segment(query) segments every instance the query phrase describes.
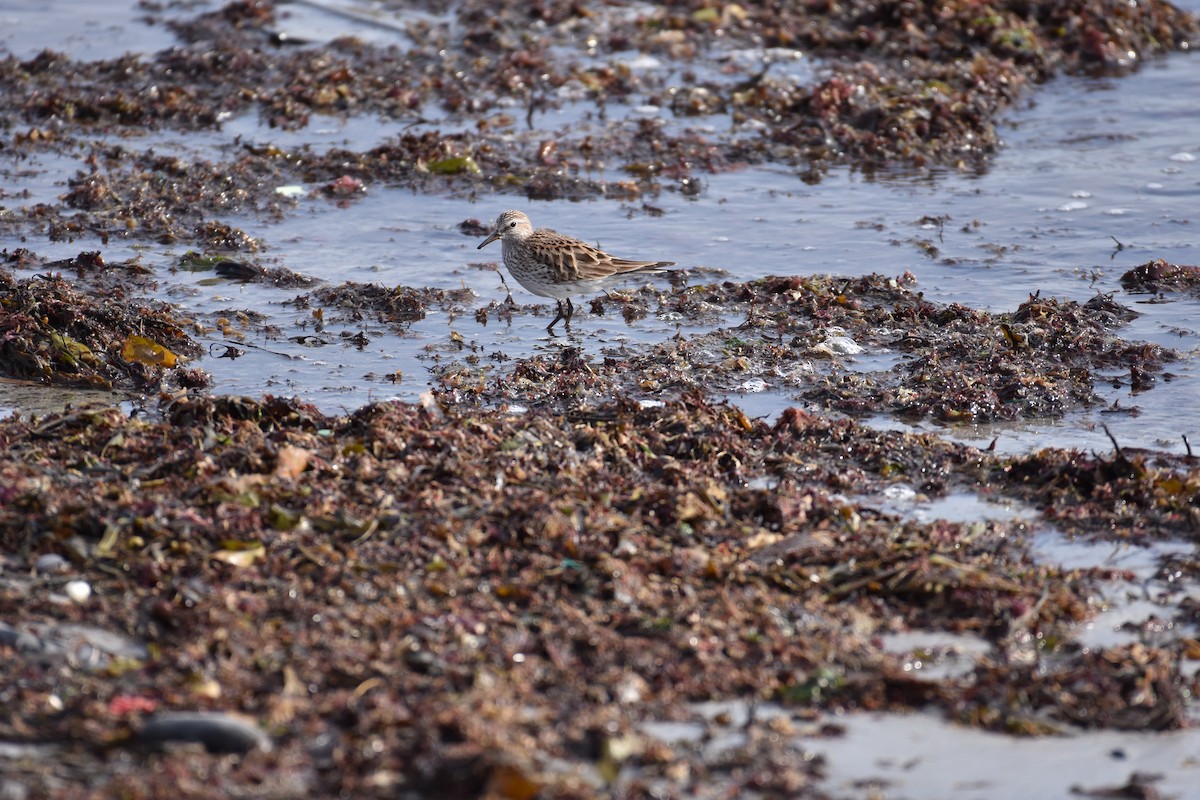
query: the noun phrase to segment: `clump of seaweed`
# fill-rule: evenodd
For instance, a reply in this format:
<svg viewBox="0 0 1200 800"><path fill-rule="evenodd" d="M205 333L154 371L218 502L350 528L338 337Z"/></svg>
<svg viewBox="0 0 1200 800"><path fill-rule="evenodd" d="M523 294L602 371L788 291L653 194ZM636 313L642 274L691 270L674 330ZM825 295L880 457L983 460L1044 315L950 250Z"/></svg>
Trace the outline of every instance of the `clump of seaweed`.
<svg viewBox="0 0 1200 800"><path fill-rule="evenodd" d="M10 377L57 385L154 392L173 376L193 385L206 383L206 378L196 370L176 372L188 359L201 355L200 346L183 330L166 304L135 301L116 291L97 298L79 291L59 274L40 274L17 280L8 270L0 270L0 372ZM0 259L28 267L38 260L26 251L2 252ZM94 269L103 265L103 259L96 253L84 253L71 262L80 269Z"/></svg>
<svg viewBox="0 0 1200 800"><path fill-rule="evenodd" d="M773 701L801 719L823 710L932 708L968 724L1033 736L1073 726L1170 729L1186 725L1186 701L1196 682L1177 671L1178 642L1079 650L1071 630L1096 611L1090 597L1108 570L1064 570L1030 560L1021 522L917 524L855 500L902 480L935 494L966 485L999 494L1021 488L1023 473L992 454L925 435L867 430L854 422L791 409L770 426L691 394L657 407L611 402L525 415L405 403L372 404L340 418L282 398L182 398L158 422L128 418L115 408L0 420L0 549L12 564L61 565L90 592L64 605L54 575L0 584L8 629L0 629L7 706L0 737L56 742L61 756L41 765L69 785L81 763L95 786L122 787L124 771L111 765L140 743L138 731L166 732L246 756L213 778L222 789L289 779L300 793L378 796L381 770L389 788L479 794L496 785L534 787L542 793L595 798L649 781L683 790L690 767L744 789L751 775L817 793L816 774L783 769L779 748L737 750L723 762L639 733L646 721L690 718L693 700ZM990 645L989 654L962 680L922 680L882 646L880 635L911 628L972 633ZM147 765L143 789L185 774L212 775L192 750L137 754ZM56 654L87 646L92 662Z"/></svg>
<svg viewBox="0 0 1200 800"><path fill-rule="evenodd" d="M457 402L516 402L557 408L629 395L676 397L694 387L734 394L748 386L783 389L815 406L857 416L892 414L911 419L930 418L945 422L1010 420L1052 417L1100 403L1095 384L1112 370L1129 371L1139 390L1152 387L1154 378L1177 354L1156 344L1124 341L1115 333L1136 314L1104 294L1083 303L1032 296L1013 312L994 314L954 304L934 303L914 288L915 277L870 275L851 279L826 276L772 277L753 281L695 285L670 292L648 289L620 295L619 304L627 320L651 314L712 327L701 333L674 336L643 351L587 360L576 347L513 361L512 368L487 381L495 368L442 365L437 374L441 386ZM855 367L856 354L895 355L895 363L881 370ZM595 300L591 310L606 311L612 299Z"/></svg>
<svg viewBox="0 0 1200 800"><path fill-rule="evenodd" d="M1164 293L1170 291L1185 291L1192 295L1200 294L1200 267L1171 264L1162 259L1157 259L1129 270L1121 276L1121 284L1127 291L1147 293Z"/></svg>

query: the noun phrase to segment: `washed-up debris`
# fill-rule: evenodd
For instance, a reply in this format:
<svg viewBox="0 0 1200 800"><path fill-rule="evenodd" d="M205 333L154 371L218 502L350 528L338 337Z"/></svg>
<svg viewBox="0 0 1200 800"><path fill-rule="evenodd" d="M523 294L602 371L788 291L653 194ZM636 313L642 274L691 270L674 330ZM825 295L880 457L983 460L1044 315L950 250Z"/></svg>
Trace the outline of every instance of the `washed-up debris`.
<svg viewBox="0 0 1200 800"><path fill-rule="evenodd" d="M58 274L39 274L20 279L0 268L0 375L38 381L47 384L156 392L167 380L194 385L204 380L201 374L173 372L174 368L201 354L201 348L184 330L167 304L131 300L118 293L100 296L84 293ZM28 267L33 256L24 251L4 252L0 257Z"/></svg>
<svg viewBox="0 0 1200 800"><path fill-rule="evenodd" d="M294 298L287 303L298 309L312 308L322 310L321 319L326 319L322 309L330 309L330 321L336 318L346 321L360 322L367 319L394 325L404 325L423 318L430 307L447 309L472 297L469 290L448 290L402 286L390 287L379 284L364 284L349 282L337 286L321 287L311 293Z"/></svg>
<svg viewBox="0 0 1200 800"><path fill-rule="evenodd" d="M1156 293L1170 291L1184 291L1194 295L1200 294L1200 266L1189 266L1170 264L1160 258L1134 268L1121 276L1121 286L1131 292Z"/></svg>
<svg viewBox="0 0 1200 800"><path fill-rule="evenodd" d="M965 724L1030 735L1064 732L1080 726L1173 729L1187 724L1187 698L1200 687L1177 667L1187 642L1177 637L1113 648L1077 647L1072 632L1096 612L1094 592L1111 570L1063 569L1030 560L1023 522L919 522L892 516L846 498L876 494L899 480L932 497L967 488L1001 496L1030 496L1041 508L1074 507L1055 519L1063 533L1121 529L1127 513L1107 494L1055 476L1052 456L1005 458L929 435L867 429L849 420L789 409L771 426L691 393L677 401L576 403L570 410L474 410L436 401L371 405L337 418L295 401L181 398L156 422L117 413L0 420L0 549L34 561L71 543L95 598L86 605L57 602L48 594L0 586L19 622L103 614L107 628L138 632L147 650L113 669L83 669L15 653L0 662L9 715L0 719L0 741L36 737L94 764L92 781L123 786L104 760L138 741L182 738L222 751L254 749L218 785L302 775L301 794L379 795L378 786L476 795L498 785L531 794L596 797L642 785L684 786L691 771L749 775L819 797L815 775L776 748L745 748L717 761L637 735L640 723L686 714L691 701L763 697L798 710L934 709ZM878 637L912 628L969 633L989 643L989 653L962 679L928 680L911 674ZM1194 464L1131 459L1120 496L1145 493L1184 511L1198 479ZM168 748L147 756L158 769L138 773L147 792L203 768L193 749ZM192 714L198 706L216 717L139 727L137 714ZM315 759L338 764L335 770L297 769ZM227 713L250 718L227 730ZM314 750L314 731L329 743Z"/></svg>
<svg viewBox="0 0 1200 800"><path fill-rule="evenodd" d="M1084 303L1033 296L1013 312L996 314L929 301L916 289L914 276L871 275L852 279L823 276L769 278L743 283L701 284L670 292L648 289L622 296L626 319L658 312L694 324L713 324L709 332L677 336L628 356L587 360L577 348L517 360L496 380L480 380L496 369L443 363L435 371L446 393L456 402L528 402L560 408L583 401L611 400L630 392L675 397L689 390L740 392L755 381L783 386L811 405L857 416L893 414L903 417L972 422L1053 417L1100 402L1095 387L1102 373L1117 369L1135 374L1143 391L1177 354L1156 344L1122 340L1116 332L1136 314L1104 294ZM855 366L856 357L873 354L896 354L895 363L882 370Z"/></svg>

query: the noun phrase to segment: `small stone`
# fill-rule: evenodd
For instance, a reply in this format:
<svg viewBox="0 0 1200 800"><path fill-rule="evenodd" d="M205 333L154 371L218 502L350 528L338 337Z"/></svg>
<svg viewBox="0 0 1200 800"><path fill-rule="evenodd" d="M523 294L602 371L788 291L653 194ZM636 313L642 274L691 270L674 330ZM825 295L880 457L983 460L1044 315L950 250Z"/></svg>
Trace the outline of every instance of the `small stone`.
<svg viewBox="0 0 1200 800"><path fill-rule="evenodd" d="M64 587L65 594L75 603L81 604L87 601L91 596L92 592L92 588L87 581L79 580L73 580L66 583Z"/></svg>
<svg viewBox="0 0 1200 800"><path fill-rule="evenodd" d="M142 742L149 745L160 747L173 743L201 743L209 753L245 753L256 748L268 752L272 747L270 738L251 720L234 715L217 712L166 712L152 716L144 725L139 735Z"/></svg>
<svg viewBox="0 0 1200 800"><path fill-rule="evenodd" d="M44 573L55 572L64 569L68 563L64 557L56 553L48 553L40 556L35 560L34 569L39 573Z"/></svg>

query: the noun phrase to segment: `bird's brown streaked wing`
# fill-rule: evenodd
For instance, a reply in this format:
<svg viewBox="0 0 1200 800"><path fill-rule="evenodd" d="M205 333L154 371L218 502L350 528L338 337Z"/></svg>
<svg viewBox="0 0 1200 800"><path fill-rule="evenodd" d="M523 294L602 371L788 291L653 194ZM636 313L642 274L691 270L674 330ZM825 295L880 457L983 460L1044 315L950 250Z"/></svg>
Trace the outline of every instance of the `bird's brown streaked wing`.
<svg viewBox="0 0 1200 800"><path fill-rule="evenodd" d="M611 257L600 249L580 240L546 229L535 231L532 242L553 266L564 281L580 281L597 280L619 273L658 269L674 265L674 262L637 261Z"/></svg>
<svg viewBox="0 0 1200 800"><path fill-rule="evenodd" d="M603 268L606 257L602 251L577 239L548 230L539 230L535 234L533 243L546 260L551 263L562 280L569 281L585 280L609 274Z"/></svg>

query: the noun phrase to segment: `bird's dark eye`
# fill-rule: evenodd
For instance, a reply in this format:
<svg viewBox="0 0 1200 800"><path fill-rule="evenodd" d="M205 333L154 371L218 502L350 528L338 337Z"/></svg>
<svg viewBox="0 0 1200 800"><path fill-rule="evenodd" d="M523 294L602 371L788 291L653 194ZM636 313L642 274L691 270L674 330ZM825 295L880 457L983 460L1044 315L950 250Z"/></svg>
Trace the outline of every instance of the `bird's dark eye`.
<svg viewBox="0 0 1200 800"><path fill-rule="evenodd" d="M511 221L513 222L510 222L510 228L515 228L517 223L515 221Z"/></svg>

